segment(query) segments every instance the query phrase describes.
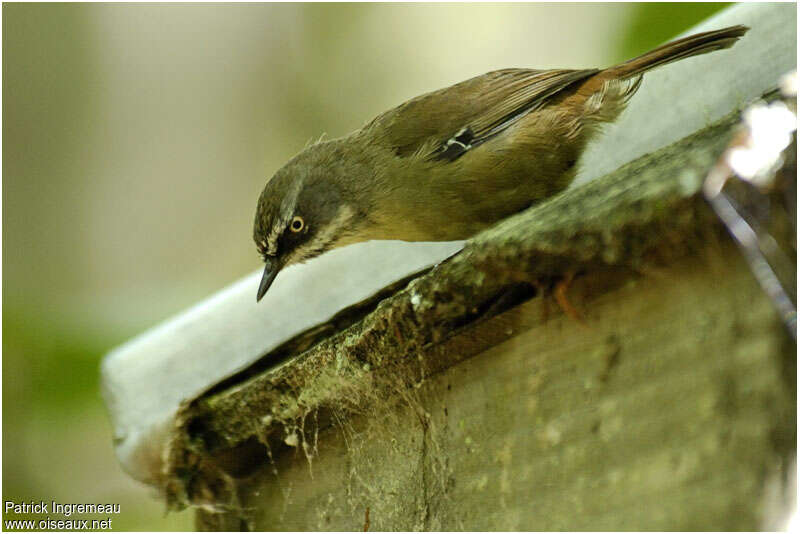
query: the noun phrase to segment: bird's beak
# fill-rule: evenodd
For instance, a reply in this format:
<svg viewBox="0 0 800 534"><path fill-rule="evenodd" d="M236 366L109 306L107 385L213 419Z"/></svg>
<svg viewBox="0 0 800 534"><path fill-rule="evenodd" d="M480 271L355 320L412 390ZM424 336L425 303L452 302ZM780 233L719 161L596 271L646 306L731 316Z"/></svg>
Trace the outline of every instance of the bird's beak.
<svg viewBox="0 0 800 534"><path fill-rule="evenodd" d="M274 281L280 269L277 259L273 259L268 257L265 260L265 268L259 286L257 294L257 302L260 301Z"/></svg>

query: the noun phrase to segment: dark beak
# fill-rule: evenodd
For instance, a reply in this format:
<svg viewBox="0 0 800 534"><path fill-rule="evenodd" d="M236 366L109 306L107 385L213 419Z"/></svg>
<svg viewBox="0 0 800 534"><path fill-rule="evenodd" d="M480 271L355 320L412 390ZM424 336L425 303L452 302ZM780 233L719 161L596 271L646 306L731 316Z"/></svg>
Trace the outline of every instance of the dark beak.
<svg viewBox="0 0 800 534"><path fill-rule="evenodd" d="M277 260L267 257L265 260L265 267L261 281L257 293L257 302L260 301L274 281L280 269L279 265Z"/></svg>

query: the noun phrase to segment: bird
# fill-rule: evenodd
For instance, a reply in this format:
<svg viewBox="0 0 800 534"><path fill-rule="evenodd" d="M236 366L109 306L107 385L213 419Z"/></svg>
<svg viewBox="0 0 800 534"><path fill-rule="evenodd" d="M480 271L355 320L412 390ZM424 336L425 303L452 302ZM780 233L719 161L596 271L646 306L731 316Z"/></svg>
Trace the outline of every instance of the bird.
<svg viewBox="0 0 800 534"><path fill-rule="evenodd" d="M511 68L493 71L412 99L375 117L361 128L341 138L317 142L297 154L268 180L258 199L252 236L265 265L256 296L259 302L283 267L311 259L337 247L368 240L447 241L466 239L505 218L549 198L565 189L575 177L580 155L605 124L615 121L640 86L643 73L668 63L730 47L750 29L739 25L677 39L625 62L603 69L537 69Z"/></svg>

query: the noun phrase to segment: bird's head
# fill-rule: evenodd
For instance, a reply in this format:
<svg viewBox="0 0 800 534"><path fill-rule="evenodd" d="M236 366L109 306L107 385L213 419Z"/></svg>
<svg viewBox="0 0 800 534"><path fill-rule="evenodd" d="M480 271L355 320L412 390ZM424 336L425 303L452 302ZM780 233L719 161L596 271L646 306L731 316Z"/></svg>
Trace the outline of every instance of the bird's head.
<svg viewBox="0 0 800 534"><path fill-rule="evenodd" d="M290 161L269 180L259 198L254 224L254 239L256 246L264 261L265 267L257 295L257 300L261 299L283 267L308 260L336 247L352 242L360 218L355 206L348 197L335 173L342 172L336 163L337 156L335 148L328 142L309 147Z"/></svg>

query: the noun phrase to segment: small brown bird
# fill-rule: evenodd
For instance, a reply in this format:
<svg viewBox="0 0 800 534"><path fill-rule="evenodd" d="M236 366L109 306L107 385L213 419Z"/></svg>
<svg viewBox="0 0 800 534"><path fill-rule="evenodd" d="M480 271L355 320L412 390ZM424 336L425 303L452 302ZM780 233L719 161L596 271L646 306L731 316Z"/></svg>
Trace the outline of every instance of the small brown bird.
<svg viewBox="0 0 800 534"><path fill-rule="evenodd" d="M670 62L732 46L749 28L735 26L698 34L663 45L643 55L607 69L557 70L508 69L490 72L443 89L424 94L378 116L362 128L346 136L310 146L293 158L269 180L260 196L255 217L254 239L266 265L256 297L260 301L282 267L312 258L338 246L375 239L415 241L441 241L465 239L496 222L560 192L575 178L577 161L602 124L614 121L639 87L643 73Z"/></svg>

